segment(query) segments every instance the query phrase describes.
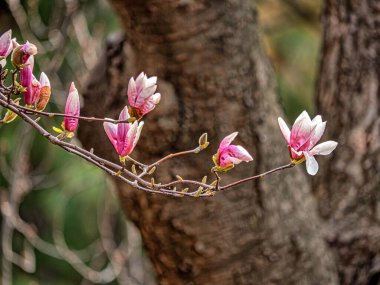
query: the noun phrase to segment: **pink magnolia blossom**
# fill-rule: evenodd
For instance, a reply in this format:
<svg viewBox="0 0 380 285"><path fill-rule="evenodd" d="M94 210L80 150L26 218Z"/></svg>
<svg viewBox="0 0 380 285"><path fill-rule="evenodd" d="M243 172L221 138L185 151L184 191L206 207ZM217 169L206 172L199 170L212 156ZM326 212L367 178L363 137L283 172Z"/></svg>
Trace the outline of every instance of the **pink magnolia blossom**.
<svg viewBox="0 0 380 285"><path fill-rule="evenodd" d="M234 167L234 165L241 163L243 161L248 162L253 160L252 156L248 153L246 149L239 145L231 145L231 143L235 138L238 134L238 132L234 132L223 139L220 144L217 153L213 156L213 160L216 166L216 170L221 171L227 171Z"/></svg>
<svg viewBox="0 0 380 285"><path fill-rule="evenodd" d="M336 147L338 142L332 141L327 141L320 144L316 145L324 133L326 122L322 122L322 119L320 115L316 116L312 121L307 112L303 111L294 123L291 132L283 119L279 116L278 121L279 125L284 137L288 144L288 148L290 153L291 159L295 161L301 162L306 158L306 166L307 172L311 175L315 175L318 171L319 166L314 157L316 155L329 155Z"/></svg>
<svg viewBox="0 0 380 285"><path fill-rule="evenodd" d="M143 71L136 79L136 82L133 77L130 80L128 86L128 99L130 106L130 112L133 117L139 118L153 110L159 102L161 98L160 93L155 93L157 87L156 83L157 81L157 77L150 77L149 79Z"/></svg>
<svg viewBox="0 0 380 285"><path fill-rule="evenodd" d="M75 116L79 116L80 114L80 104L79 95L77 90L75 87L74 82L72 82L69 92L69 94L66 103L65 109L65 113L66 115ZM67 117L65 117L63 122L62 125L63 129L71 133L75 131L78 125L78 123L79 119L75 118Z"/></svg>
<svg viewBox="0 0 380 285"><path fill-rule="evenodd" d="M1 35L0 38L0 60L5 58L12 52L13 48L12 37L11 39L12 32L13 31L9 30L8 31Z"/></svg>
<svg viewBox="0 0 380 285"><path fill-rule="evenodd" d="M109 139L113 145L122 160L132 152L136 145L140 136L142 129L144 123L142 122L135 121L132 123L122 123L114 124L106 121L103 125L106 133ZM128 112L128 107L124 107L121 113L120 112L119 120L127 120L131 117Z"/></svg>

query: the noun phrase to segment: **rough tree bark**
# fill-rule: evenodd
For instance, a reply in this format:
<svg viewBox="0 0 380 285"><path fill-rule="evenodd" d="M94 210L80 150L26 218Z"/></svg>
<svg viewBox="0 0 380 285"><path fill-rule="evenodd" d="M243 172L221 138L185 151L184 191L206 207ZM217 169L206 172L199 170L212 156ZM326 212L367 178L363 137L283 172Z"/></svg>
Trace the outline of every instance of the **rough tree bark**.
<svg viewBox="0 0 380 285"><path fill-rule="evenodd" d="M320 215L330 224L329 242L336 254L341 284L380 284L380 173L380 66L380 2L369 0L326 0L323 19L324 31L319 87L317 99L318 110L328 121L328 137L339 141L340 145L332 159L321 161L321 173L314 181L315 194L318 199Z"/></svg>
<svg viewBox="0 0 380 285"><path fill-rule="evenodd" d="M89 82L83 114L116 117L126 102L125 89L128 79L142 71L159 76L159 87L163 98L157 109L146 118L143 133L134 156L149 162L168 153L194 147L200 134L207 130L213 145L203 153L161 165L156 175L156 181L166 181L178 174L184 177L201 179L212 167L211 157L222 137L236 130L240 132L239 140L254 156L254 164L240 166L224 178L225 182L275 167L288 161L287 150L275 120L281 113L274 91L270 66L260 47L256 10L251 0L136 1L128 0L112 0L113 4L125 27L126 41L112 41ZM145 194L118 184L122 206L127 216L134 221L141 231L144 242L155 269L159 284L338 284L334 261L325 244L323 227L317 213L316 203L302 169L299 167L215 196L209 199L173 198ZM101 127L96 128L82 124L80 137L86 147L94 147L96 153L115 158L114 152Z"/></svg>

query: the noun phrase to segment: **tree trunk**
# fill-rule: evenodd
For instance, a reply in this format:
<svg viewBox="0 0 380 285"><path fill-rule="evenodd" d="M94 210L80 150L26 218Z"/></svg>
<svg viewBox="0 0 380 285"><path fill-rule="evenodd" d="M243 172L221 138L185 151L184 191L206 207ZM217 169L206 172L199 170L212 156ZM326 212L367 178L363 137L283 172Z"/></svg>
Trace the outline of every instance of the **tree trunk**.
<svg viewBox="0 0 380 285"><path fill-rule="evenodd" d="M276 120L281 113L275 94L270 66L260 46L256 11L250 0L208 1L152 1L112 0L115 10L120 15L125 28L126 41L114 41L108 46L106 55L100 62L84 95L85 103L83 114L116 117L126 102L125 88L129 78L144 70L149 76L158 75L162 100L157 109L146 117L143 133L133 157L149 162L172 152L192 148L197 145L197 139L203 132L208 131L212 143L209 149L199 154L165 163L157 170L156 181L169 181L177 174L187 178L201 179L212 167L211 157L223 136L239 130L239 141L254 155L254 163L241 165L223 177L223 183L276 167L288 162L288 153ZM327 249L324 239L324 228L317 214L317 207L302 166L205 199L185 198L173 198L147 194L118 183L121 203L127 217L133 220L141 231L146 248L154 266L159 284L337 284L336 268L332 256ZM96 153L116 160L116 156L102 129L82 124L80 136L86 148L94 147Z"/></svg>
<svg viewBox="0 0 380 285"><path fill-rule="evenodd" d="M341 284L380 284L380 195L380 117L380 91L379 87L380 71L380 1L364 0L326 0L323 19L324 35L317 105L319 111L328 122L327 136L338 141L340 145L331 159L321 161L321 173L314 181L315 194L319 202L319 213L330 225L330 244L336 252Z"/></svg>

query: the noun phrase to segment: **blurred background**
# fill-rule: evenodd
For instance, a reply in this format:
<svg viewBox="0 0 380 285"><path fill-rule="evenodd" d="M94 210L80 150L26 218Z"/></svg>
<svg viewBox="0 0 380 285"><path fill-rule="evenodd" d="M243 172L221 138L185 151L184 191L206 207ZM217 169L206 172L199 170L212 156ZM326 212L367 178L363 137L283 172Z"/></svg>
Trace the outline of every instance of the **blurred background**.
<svg viewBox="0 0 380 285"><path fill-rule="evenodd" d="M1 276L3 285L10 284L155 284L153 274L144 252L138 232L130 222L126 221L119 207L112 183L102 172L83 161L51 145L20 120L8 125L0 125L0 163L1 223ZM39 74L42 69L49 77L52 84L52 101L48 111L62 111L71 81L75 82L78 89L83 90L88 76L102 54L108 36L120 31L119 20L105 0L0 0L0 35L11 28L19 43L28 40L37 45L40 54L36 57L35 74ZM277 81L277 92L290 122L303 110L313 113L313 102L321 32L319 20L321 1L299 0L257 0L265 48L272 62ZM61 121L42 119L47 129L60 125ZM0 109L0 116L6 112Z"/></svg>

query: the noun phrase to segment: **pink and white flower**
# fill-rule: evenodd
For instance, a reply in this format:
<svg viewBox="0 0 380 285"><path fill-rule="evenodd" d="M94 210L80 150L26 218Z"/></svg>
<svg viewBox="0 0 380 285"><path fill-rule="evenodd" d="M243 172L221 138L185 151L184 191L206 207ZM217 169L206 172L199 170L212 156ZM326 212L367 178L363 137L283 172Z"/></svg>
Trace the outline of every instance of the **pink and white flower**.
<svg viewBox="0 0 380 285"><path fill-rule="evenodd" d="M218 171L227 171L231 169L236 165L243 161L248 162L253 160L252 156L248 152L246 149L239 145L231 145L231 143L235 138L238 134L238 132L234 132L223 139L220 144L217 153L213 156L213 160L215 164L215 169Z"/></svg>
<svg viewBox="0 0 380 285"><path fill-rule="evenodd" d="M295 162L301 162L306 159L306 166L307 172L311 175L315 175L318 171L319 166L314 157L316 155L328 155L336 148L338 143L334 141L327 141L317 145L325 130L326 122L322 122L322 119L320 115L316 116L312 121L307 112L303 111L295 121L291 130L289 129L284 120L280 117L278 118L278 122L283 135L288 144L288 148L290 153L291 159Z"/></svg>
<svg viewBox="0 0 380 285"><path fill-rule="evenodd" d="M124 161L125 157L129 155L134 149L139 139L144 123L142 122L135 121L132 123L120 123L116 124L108 122L104 122L103 125L106 133L109 139L113 145L119 155L121 161ZM119 116L119 121L124 121L129 120L130 116L128 112L128 108L126 105L123 109Z"/></svg>
<svg viewBox="0 0 380 285"><path fill-rule="evenodd" d="M75 116L79 116L80 114L80 101L78 92L75 86L74 82L72 82L69 92L65 107L65 113L66 115ZM70 117L65 117L62 126L64 130L70 133L73 133L76 129L78 125L79 119Z"/></svg>
<svg viewBox="0 0 380 285"><path fill-rule="evenodd" d="M13 49L12 36L12 32L13 31L9 30L8 31L1 35L0 38L0 60L5 59L11 53Z"/></svg>
<svg viewBox="0 0 380 285"><path fill-rule="evenodd" d="M153 110L160 101L161 97L160 93L155 93L157 86L157 77L152 77L148 78L144 72L141 72L135 81L133 77L130 80L128 86L128 98L130 109L131 116L135 117L138 119Z"/></svg>

